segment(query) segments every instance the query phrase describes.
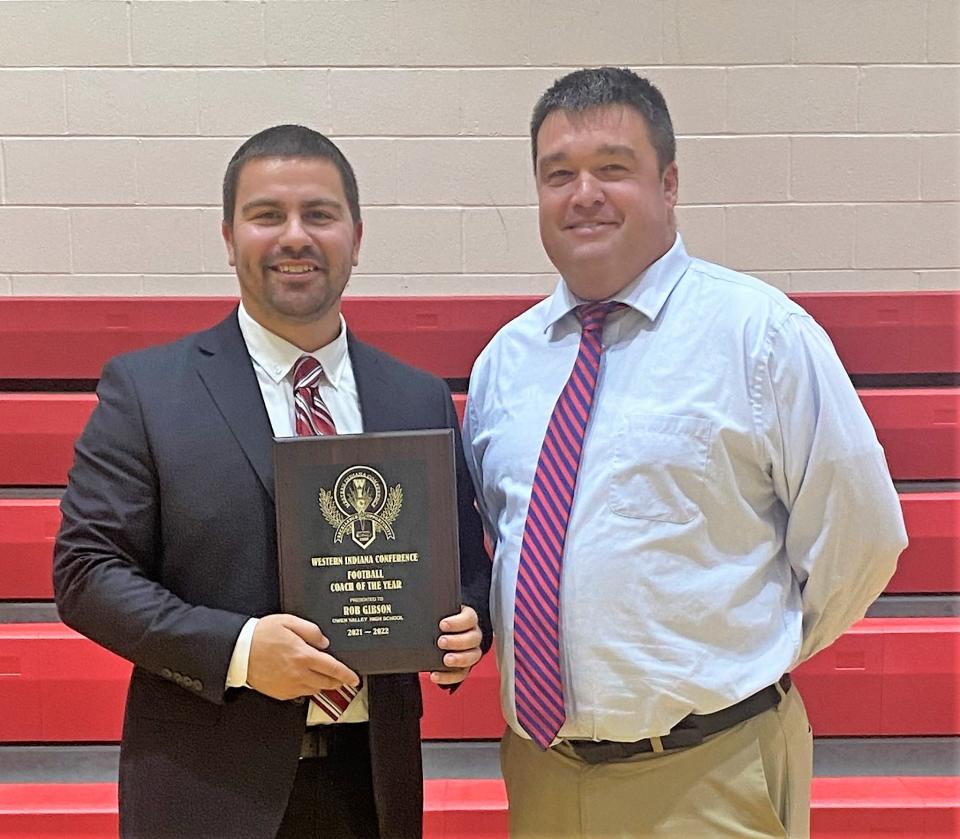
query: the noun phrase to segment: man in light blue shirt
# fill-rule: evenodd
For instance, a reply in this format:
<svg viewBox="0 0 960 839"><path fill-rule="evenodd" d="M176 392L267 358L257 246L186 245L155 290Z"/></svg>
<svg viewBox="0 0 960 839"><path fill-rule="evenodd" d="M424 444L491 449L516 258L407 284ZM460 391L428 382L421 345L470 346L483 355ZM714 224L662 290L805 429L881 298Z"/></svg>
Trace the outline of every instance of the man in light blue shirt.
<svg viewBox="0 0 960 839"><path fill-rule="evenodd" d="M626 69L577 70L556 82L536 104L531 126L542 243L562 277L554 293L502 329L480 356L472 372L463 441L487 528L496 546L492 601L507 729L500 753L509 797L511 836L808 836L812 740L802 701L786 674L858 621L889 579L906 539L899 503L877 437L826 334L799 306L757 279L690 257L675 226L678 179L672 124L663 97L653 85ZM623 303L605 319L595 391L577 383L589 418L582 442L566 428L554 437L554 407L583 356L578 307L595 300ZM518 577L534 580L539 615L519 614ZM550 583L543 558L555 552L560 580ZM557 721L540 746L534 729L553 715ZM550 661L557 660L558 684L551 682ZM551 590L559 606L551 627ZM535 646L533 664L517 661Z"/></svg>

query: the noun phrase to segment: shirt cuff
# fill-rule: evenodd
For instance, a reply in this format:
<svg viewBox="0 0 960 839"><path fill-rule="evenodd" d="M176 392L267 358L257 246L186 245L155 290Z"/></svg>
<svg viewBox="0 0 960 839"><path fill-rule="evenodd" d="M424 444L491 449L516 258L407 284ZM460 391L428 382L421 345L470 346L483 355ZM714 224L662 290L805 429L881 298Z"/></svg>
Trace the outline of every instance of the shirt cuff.
<svg viewBox="0 0 960 839"><path fill-rule="evenodd" d="M242 628L237 640L228 669L226 683L226 688L239 687L250 687L246 684L249 658L254 630L258 622L258 618L250 618Z"/></svg>

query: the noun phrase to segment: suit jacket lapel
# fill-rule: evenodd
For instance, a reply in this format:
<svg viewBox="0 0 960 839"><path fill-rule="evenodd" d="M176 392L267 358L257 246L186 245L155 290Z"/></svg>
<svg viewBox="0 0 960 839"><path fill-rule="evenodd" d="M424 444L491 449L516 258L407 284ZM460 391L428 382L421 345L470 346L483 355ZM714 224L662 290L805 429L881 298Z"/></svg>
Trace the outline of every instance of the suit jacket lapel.
<svg viewBox="0 0 960 839"><path fill-rule="evenodd" d="M357 339L348 331L348 346L356 382L364 431L372 432L393 430L392 420L394 412L391 408L390 391L391 384L383 374L377 354L367 345Z"/></svg>
<svg viewBox="0 0 960 839"><path fill-rule="evenodd" d="M226 320L198 336L198 373L244 453L270 497L274 499L274 479L271 444L273 433L250 357L239 328L236 309Z"/></svg>

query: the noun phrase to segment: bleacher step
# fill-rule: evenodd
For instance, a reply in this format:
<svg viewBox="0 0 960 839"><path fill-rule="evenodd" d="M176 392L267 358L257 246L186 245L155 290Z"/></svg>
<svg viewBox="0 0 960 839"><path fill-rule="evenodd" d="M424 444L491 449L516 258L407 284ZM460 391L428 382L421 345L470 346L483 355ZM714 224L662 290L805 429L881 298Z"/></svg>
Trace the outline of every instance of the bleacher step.
<svg viewBox="0 0 960 839"><path fill-rule="evenodd" d="M814 742L814 777L915 777L960 776L960 737L816 738ZM115 744L28 744L24 745L0 745L0 784L53 784L116 783L120 747ZM424 777L430 779L488 779L500 777L498 740L476 741L423 741L422 748Z"/></svg>

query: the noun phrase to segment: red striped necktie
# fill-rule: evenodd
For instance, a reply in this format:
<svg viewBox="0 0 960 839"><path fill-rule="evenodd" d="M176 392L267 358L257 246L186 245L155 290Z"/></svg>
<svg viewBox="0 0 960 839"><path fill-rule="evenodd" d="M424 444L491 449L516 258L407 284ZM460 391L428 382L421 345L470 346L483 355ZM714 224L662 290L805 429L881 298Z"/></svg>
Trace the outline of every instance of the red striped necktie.
<svg viewBox="0 0 960 839"><path fill-rule="evenodd" d="M582 329L579 351L572 371L558 399L548 424L535 472L519 560L514 617L515 705L519 724L543 750L548 748L564 723L565 710L559 651L559 598L561 565L569 516L573 501L583 442L595 392L602 352L602 329L608 314L626 304L611 302L580 305L576 310Z"/></svg>
<svg viewBox="0 0 960 839"><path fill-rule="evenodd" d="M318 383L323 374L322 366L312 356L304 355L297 362L294 368L294 387L295 423L297 436L320 436L333 435L337 433L332 417L320 394ZM339 719L360 689L345 685L340 688L324 690L310 698L333 721Z"/></svg>

